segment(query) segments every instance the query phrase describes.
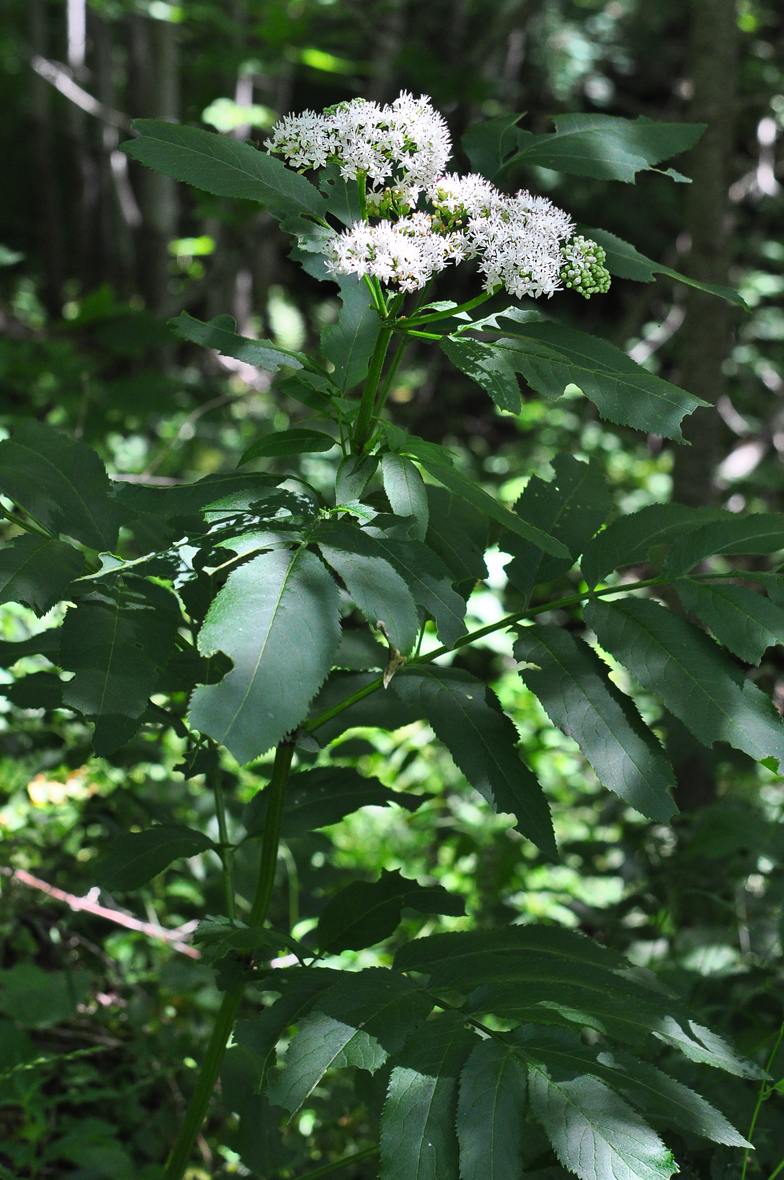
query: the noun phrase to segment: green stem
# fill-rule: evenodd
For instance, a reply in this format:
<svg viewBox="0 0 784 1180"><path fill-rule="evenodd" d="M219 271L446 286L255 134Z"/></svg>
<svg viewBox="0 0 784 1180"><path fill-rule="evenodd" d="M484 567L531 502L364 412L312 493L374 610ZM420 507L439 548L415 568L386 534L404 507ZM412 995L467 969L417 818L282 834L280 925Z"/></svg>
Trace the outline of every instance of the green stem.
<svg viewBox="0 0 784 1180"><path fill-rule="evenodd" d="M271 780L268 788L269 798L264 827L260 860L260 868L256 891L247 925L255 926L262 925L265 920L274 884L278 858L278 852L285 794L295 746L289 742L281 742L277 748Z"/></svg>
<svg viewBox="0 0 784 1180"><path fill-rule="evenodd" d="M194 1142L201 1129L219 1073L227 1042L235 1021L244 990L244 982L241 980L226 992L216 1019L201 1069L174 1147L166 1166L163 1180L181 1180L189 1161ZM285 793L293 755L293 744L284 741L277 748L272 778L268 788L270 795L261 851L259 875L256 892L248 920L248 925L262 925L266 917L274 883Z"/></svg>
<svg viewBox="0 0 784 1180"><path fill-rule="evenodd" d="M374 308L377 312L382 320L386 317L386 308L383 301L379 301L379 297L377 288L370 276L366 274L362 277L370 293Z"/></svg>
<svg viewBox="0 0 784 1180"><path fill-rule="evenodd" d="M784 1157L770 1176L767 1180L774 1180L780 1173L784 1168Z"/></svg>
<svg viewBox="0 0 784 1180"><path fill-rule="evenodd" d="M297 1180L318 1180L353 1164L376 1155L380 1147L374 1146L346 1156L310 1171L297 1178Z"/></svg>
<svg viewBox="0 0 784 1180"><path fill-rule="evenodd" d="M751 1143L757 1120L763 1102L771 1092L766 1079L761 1082L755 1108L752 1117L748 1133L746 1138ZM768 1074L784 1036L784 1021L782 1023L767 1062L765 1073ZM745 1180L748 1163L750 1146L745 1149L741 1176L741 1180ZM784 1159L773 1174L774 1177L784 1166Z"/></svg>
<svg viewBox="0 0 784 1180"><path fill-rule="evenodd" d="M471 310L490 299L496 292L486 292L465 303L448 310L439 311L420 316L414 315L397 323L402 327L424 324L451 318L462 312Z"/></svg>
<svg viewBox="0 0 784 1180"><path fill-rule="evenodd" d="M375 399L384 362L393 330L387 327L381 327L372 356L352 439L352 453L362 454L373 431Z"/></svg>
<svg viewBox="0 0 784 1180"><path fill-rule="evenodd" d="M407 347L408 341L404 337L400 342L393 357L391 364L382 384L374 409L374 418L378 419L383 409Z"/></svg>
<svg viewBox="0 0 784 1180"><path fill-rule="evenodd" d="M464 635L451 646L443 645L426 654L413 657L407 661L406 666L411 667L430 662L441 656L469 645L491 633L509 627L522 620L555 610L566 609L584 602L606 596L630 592L659 585L669 585L667 579L661 576L620 586L608 586L598 590L589 590L510 614L497 621ZM304 728L312 732L358 702L382 687L383 680L380 676L322 713L306 722ZM700 581L724 579L735 576L731 573L694 575Z"/></svg>
<svg viewBox="0 0 784 1180"><path fill-rule="evenodd" d="M17 516L0 504L0 510L7 519L13 524L27 532L48 540L53 539L53 534L44 528L46 527L28 512L25 517ZM20 513L25 511L19 505L14 502L15 507Z"/></svg>
<svg viewBox="0 0 784 1180"><path fill-rule="evenodd" d="M227 1042L235 1021L245 986L241 982L236 984L225 994L214 1025L203 1063L174 1147L167 1163L163 1180L181 1180L189 1162L193 1145L201 1129L219 1073Z"/></svg>
<svg viewBox="0 0 784 1180"><path fill-rule="evenodd" d="M224 795L221 777L221 773L216 751L215 761L210 773L211 783L214 795L219 834L220 848L220 855L222 864L227 917L233 923L235 919L235 896L233 870L233 850L229 842Z"/></svg>

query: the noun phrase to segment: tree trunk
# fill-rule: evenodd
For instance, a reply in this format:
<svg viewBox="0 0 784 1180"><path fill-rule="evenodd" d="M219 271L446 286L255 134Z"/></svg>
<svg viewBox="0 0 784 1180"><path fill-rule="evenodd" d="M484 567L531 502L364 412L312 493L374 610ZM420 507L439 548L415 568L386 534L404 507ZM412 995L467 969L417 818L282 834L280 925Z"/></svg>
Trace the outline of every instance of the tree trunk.
<svg viewBox="0 0 784 1180"><path fill-rule="evenodd" d="M177 121L179 114L179 84L177 24L163 20L153 20L134 13L131 17L130 94L133 116ZM139 288L150 311L163 311L168 301L169 263L168 243L176 236L178 221L178 195L176 182L156 171L141 167L135 170L135 187L143 222L138 233L137 251Z"/></svg>
<svg viewBox="0 0 784 1180"><path fill-rule="evenodd" d="M692 241L687 273L692 277L709 283L727 284L731 255L728 194L733 156L733 132L737 66L736 61L737 24L735 0L691 0L690 50L693 91L689 120L707 124L707 130L691 154L692 180L687 200L686 229ZM714 473L719 456L719 419L714 408L723 390L722 366L730 347L733 316L731 305L710 295L688 287L685 319L680 332L679 351L680 385L712 405L710 409L700 409L684 423L684 434L691 446L676 448L674 471L674 500L692 506L708 504L715 498Z"/></svg>
<svg viewBox="0 0 784 1180"><path fill-rule="evenodd" d="M45 80L31 71L30 78L32 93L33 146L36 174L35 188L39 209L44 284L41 295L49 314L59 318L61 313L64 272L62 227L60 217L59 190L54 162L50 104L52 96L51 88ZM30 0L30 38L33 49L44 57L48 56L47 11L43 0Z"/></svg>

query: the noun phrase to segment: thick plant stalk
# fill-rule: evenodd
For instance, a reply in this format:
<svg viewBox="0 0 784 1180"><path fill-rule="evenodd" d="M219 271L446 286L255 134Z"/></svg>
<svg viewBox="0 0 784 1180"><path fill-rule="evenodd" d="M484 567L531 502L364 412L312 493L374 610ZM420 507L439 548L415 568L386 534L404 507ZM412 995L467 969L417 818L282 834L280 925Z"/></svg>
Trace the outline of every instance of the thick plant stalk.
<svg viewBox="0 0 784 1180"><path fill-rule="evenodd" d="M690 120L707 124L706 132L689 155L692 179L686 199L686 229L692 241L687 272L700 281L727 285L732 253L728 192L733 164L735 96L737 80L737 21L735 0L690 0L690 61L694 95L688 114ZM735 314L730 304L690 286L685 293L685 319L679 333L678 360L682 387L715 406L724 388L723 364L729 352ZM680 503L698 507L715 499L714 474L720 455L719 418L714 409L698 409L684 424L684 436L691 445L675 448L673 499Z"/></svg>
<svg viewBox="0 0 784 1180"><path fill-rule="evenodd" d="M188 1106L177 1140L167 1163L164 1180L181 1180L189 1161L194 1142L201 1129L219 1073L227 1042L235 1021L244 990L244 982L240 981L225 993L213 1030L195 1089ZM293 755L293 745L284 741L277 748L272 778L268 790L270 794L261 852L259 875L255 896L249 918L249 925L261 925L266 917L274 883L285 793Z"/></svg>
<svg viewBox="0 0 784 1180"><path fill-rule="evenodd" d="M375 399L384 363L392 334L392 328L381 327L371 359L368 373L363 391L361 404L352 441L352 451L356 454L362 454L371 436L375 419L374 414Z"/></svg>

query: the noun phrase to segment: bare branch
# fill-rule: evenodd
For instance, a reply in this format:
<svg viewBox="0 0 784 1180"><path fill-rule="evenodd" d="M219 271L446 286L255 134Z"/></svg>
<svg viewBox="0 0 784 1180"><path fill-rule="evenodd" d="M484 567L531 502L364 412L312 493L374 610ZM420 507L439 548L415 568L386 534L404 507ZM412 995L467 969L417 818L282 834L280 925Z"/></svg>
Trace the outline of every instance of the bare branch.
<svg viewBox="0 0 784 1180"><path fill-rule="evenodd" d="M105 919L129 929L137 931L171 944L174 949L196 960L201 957L201 952L183 940L189 935L192 929L192 924L172 930L167 929L156 924L143 921L121 911L102 906L90 897L78 897L53 886L22 869L2 869L0 872L23 885L41 892L52 899L62 902L75 912L85 912Z"/></svg>

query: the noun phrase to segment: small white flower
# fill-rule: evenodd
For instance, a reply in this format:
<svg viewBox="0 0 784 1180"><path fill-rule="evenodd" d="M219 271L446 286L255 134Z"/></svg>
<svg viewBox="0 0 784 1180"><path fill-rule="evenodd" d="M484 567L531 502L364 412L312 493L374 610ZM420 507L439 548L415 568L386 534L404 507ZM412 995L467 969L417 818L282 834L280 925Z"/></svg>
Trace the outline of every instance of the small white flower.
<svg viewBox="0 0 784 1180"><path fill-rule="evenodd" d="M460 233L442 234L433 232L431 215L425 213L415 213L394 223L384 220L373 226L358 221L337 238L333 247L333 257L326 263L330 273L366 275L378 278L382 284L396 284L402 292L415 291L425 286L435 273L466 256L464 239Z"/></svg>
<svg viewBox="0 0 784 1180"><path fill-rule="evenodd" d="M466 234L472 249L479 257L479 266L485 277L485 288L490 291L501 284L515 297L551 295L561 287L560 274L563 264L560 245L572 236L574 227L569 215L546 199L522 191L511 197L498 192L490 202L488 213L469 217Z"/></svg>
<svg viewBox="0 0 784 1180"><path fill-rule="evenodd" d="M370 275L405 292L423 288L433 275L451 263L476 257L488 291L503 285L515 297L551 295L565 285L585 295L606 291L610 283L603 252L596 244L575 236L571 217L547 199L522 191L509 197L482 176L444 174L452 150L447 124L428 99L404 92L389 106L358 99L342 103L318 115L310 111L278 121L268 149L281 152L295 168L318 168L335 161L346 178L365 175L368 217L381 219L375 225L360 221L335 239L328 267L334 274ZM414 211L423 192L435 212Z"/></svg>
<svg viewBox="0 0 784 1180"><path fill-rule="evenodd" d="M448 174L438 178L428 191L428 198L439 211L444 210L452 216L479 216L489 214L495 200L500 195L494 184L477 174L462 176L455 174Z"/></svg>
<svg viewBox="0 0 784 1180"><path fill-rule="evenodd" d="M318 168L330 161L338 162L343 177L350 178L362 171L373 186L384 186L389 180L402 199L413 208L422 191L430 187L444 168L451 154L451 140L446 122L424 95L417 99L404 91L391 105L384 106L361 99L342 103L320 115L307 111L300 115L283 117L275 127L267 150L282 153L294 168Z"/></svg>

